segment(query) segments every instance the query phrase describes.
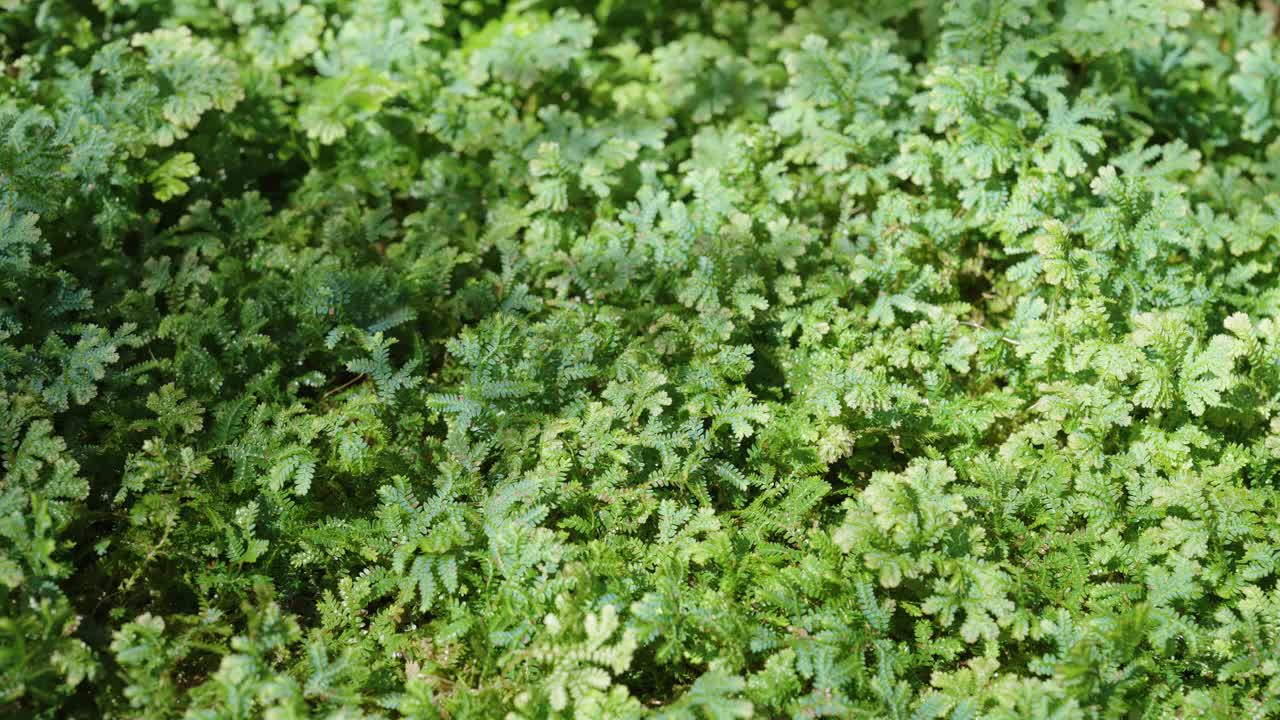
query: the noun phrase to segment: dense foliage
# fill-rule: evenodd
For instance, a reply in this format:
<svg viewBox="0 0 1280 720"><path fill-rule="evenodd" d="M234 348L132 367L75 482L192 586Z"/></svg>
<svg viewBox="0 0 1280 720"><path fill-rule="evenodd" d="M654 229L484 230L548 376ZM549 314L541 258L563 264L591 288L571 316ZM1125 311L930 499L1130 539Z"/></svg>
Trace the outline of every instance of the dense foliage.
<svg viewBox="0 0 1280 720"><path fill-rule="evenodd" d="M785 718L1280 718L1280 49L1269 7L1196 0L706 0L690 2L431 0L0 0L0 716L20 718Z"/></svg>

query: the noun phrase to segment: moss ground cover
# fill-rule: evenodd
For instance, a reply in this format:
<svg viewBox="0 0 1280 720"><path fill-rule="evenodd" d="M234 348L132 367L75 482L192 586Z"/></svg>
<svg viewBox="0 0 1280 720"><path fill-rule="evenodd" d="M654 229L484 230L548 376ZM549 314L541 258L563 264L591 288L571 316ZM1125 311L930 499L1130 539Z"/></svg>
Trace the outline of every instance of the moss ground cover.
<svg viewBox="0 0 1280 720"><path fill-rule="evenodd" d="M527 1L461 0L0 0L0 716L19 718L440 718L882 718L918 720L1280 717L1280 55L1274 5L1193 0Z"/></svg>

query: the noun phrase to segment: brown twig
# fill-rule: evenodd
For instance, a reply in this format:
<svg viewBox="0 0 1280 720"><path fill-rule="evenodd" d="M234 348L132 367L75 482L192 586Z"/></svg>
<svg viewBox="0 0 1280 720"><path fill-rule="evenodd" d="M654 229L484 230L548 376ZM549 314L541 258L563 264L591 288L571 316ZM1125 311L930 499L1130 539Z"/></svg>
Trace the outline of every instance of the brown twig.
<svg viewBox="0 0 1280 720"><path fill-rule="evenodd" d="M361 373L341 385L330 390L325 393L321 398L327 398L334 394L339 392L368 377L365 373Z"/></svg>

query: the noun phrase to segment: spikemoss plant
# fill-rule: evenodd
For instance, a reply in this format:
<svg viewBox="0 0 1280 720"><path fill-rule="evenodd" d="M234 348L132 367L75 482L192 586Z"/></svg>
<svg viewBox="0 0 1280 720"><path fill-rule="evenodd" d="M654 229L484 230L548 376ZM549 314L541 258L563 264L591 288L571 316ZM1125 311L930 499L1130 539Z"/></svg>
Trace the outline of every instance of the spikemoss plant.
<svg viewBox="0 0 1280 720"><path fill-rule="evenodd" d="M236 718L883 718L915 720L1280 717L1280 50L1271 3L1132 0L585 1L367 0L0 0L0 714L6 717L225 720Z"/></svg>

